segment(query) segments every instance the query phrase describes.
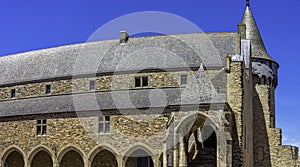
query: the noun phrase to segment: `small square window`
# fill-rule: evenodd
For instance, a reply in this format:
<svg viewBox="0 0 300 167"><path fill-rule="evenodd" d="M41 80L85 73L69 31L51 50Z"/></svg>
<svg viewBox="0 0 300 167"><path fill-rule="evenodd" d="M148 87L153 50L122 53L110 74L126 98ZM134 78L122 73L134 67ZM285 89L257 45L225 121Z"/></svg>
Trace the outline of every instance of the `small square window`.
<svg viewBox="0 0 300 167"><path fill-rule="evenodd" d="M37 120L36 129L36 135L40 136L41 135L46 135L47 131L47 120L45 119L41 119L43 120Z"/></svg>
<svg viewBox="0 0 300 167"><path fill-rule="evenodd" d="M90 80L89 85L89 90L95 90L95 80Z"/></svg>
<svg viewBox="0 0 300 167"><path fill-rule="evenodd" d="M141 77L135 77L135 87L147 87L148 85L148 76L145 76Z"/></svg>
<svg viewBox="0 0 300 167"><path fill-rule="evenodd" d="M183 74L182 76L181 74L181 85L186 85L187 83L187 75Z"/></svg>
<svg viewBox="0 0 300 167"><path fill-rule="evenodd" d="M102 134L106 133L110 133L110 116L100 116L99 119L99 124L98 124L99 126L98 133Z"/></svg>
<svg viewBox="0 0 300 167"><path fill-rule="evenodd" d="M50 94L51 92L51 85L46 85L46 89L45 92L46 94Z"/></svg>
<svg viewBox="0 0 300 167"><path fill-rule="evenodd" d="M16 97L16 89L11 89L11 98L12 98Z"/></svg>

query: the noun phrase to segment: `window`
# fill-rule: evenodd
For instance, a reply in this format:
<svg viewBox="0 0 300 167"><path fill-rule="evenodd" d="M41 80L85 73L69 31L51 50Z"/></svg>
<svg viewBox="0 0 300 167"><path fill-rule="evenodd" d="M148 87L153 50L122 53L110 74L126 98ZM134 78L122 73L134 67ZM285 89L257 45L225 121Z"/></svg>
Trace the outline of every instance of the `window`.
<svg viewBox="0 0 300 167"><path fill-rule="evenodd" d="M11 98L12 98L16 97L16 89L11 89Z"/></svg>
<svg viewBox="0 0 300 167"><path fill-rule="evenodd" d="M265 160L264 159L264 147L260 146L259 148L258 146L257 153L258 151L257 157L258 155L258 160L261 161Z"/></svg>
<svg viewBox="0 0 300 167"><path fill-rule="evenodd" d="M45 135L47 131L47 120L45 119L40 119L42 120L37 120L36 131L36 135Z"/></svg>
<svg viewBox="0 0 300 167"><path fill-rule="evenodd" d="M183 74L185 75L181 75L181 85L186 85L187 83L187 75Z"/></svg>
<svg viewBox="0 0 300 167"><path fill-rule="evenodd" d="M110 116L100 116L99 119L99 126L98 133L103 133L101 134L108 133L110 132Z"/></svg>
<svg viewBox="0 0 300 167"><path fill-rule="evenodd" d="M46 89L45 92L46 94L50 94L51 92L51 85L46 85Z"/></svg>
<svg viewBox="0 0 300 167"><path fill-rule="evenodd" d="M89 90L95 90L95 80L90 80L89 86Z"/></svg>
<svg viewBox="0 0 300 167"><path fill-rule="evenodd" d="M148 76L145 76L141 77L135 77L135 87L147 87L148 85Z"/></svg>

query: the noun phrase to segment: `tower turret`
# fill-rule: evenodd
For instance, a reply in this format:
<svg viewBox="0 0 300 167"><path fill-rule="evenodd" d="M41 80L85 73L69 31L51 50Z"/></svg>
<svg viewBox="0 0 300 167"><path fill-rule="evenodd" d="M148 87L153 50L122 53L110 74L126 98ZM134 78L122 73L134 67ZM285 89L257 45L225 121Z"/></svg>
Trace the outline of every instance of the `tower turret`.
<svg viewBox="0 0 300 167"><path fill-rule="evenodd" d="M277 86L278 82L277 83L278 71L279 65L278 64L268 53L266 49L259 30L254 17L250 8L249 1L247 0L246 10L245 10L243 18L241 23L245 25L246 25L246 38L250 40L251 42L251 54L253 71L253 75L256 80L257 84L265 84L270 85L275 88Z"/></svg>
<svg viewBox="0 0 300 167"><path fill-rule="evenodd" d="M277 62L269 55L266 49L259 30L254 17L250 8L249 1L250 0L246 0L246 8L242 20L241 24L246 25L246 39L250 40L251 46L251 55L253 83L253 150L253 166L272 166L272 156L274 149L269 146L279 144L272 140L272 134L268 133L275 128L275 89L277 85L278 70L279 66ZM248 119L245 116L244 119Z"/></svg>

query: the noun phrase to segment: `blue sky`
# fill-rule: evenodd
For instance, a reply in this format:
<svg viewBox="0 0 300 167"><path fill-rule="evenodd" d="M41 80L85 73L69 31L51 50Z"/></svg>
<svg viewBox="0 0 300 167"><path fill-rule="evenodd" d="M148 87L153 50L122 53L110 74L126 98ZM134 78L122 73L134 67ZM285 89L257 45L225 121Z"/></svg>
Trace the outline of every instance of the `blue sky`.
<svg viewBox="0 0 300 167"><path fill-rule="evenodd" d="M203 1L197 0L151 0L146 1L136 0L111 0L107 1L95 0L56 0L46 1L35 0L23 1L12 0L8 1L1 1L0 6L0 55L4 55L50 47L83 42L85 42L93 32L106 23L121 16L135 12L148 11L158 11L167 12L181 16L189 20L201 28L204 32L220 32L218 31L232 32L237 30L237 25L241 20L245 7L245 0L232 0L228 1L220 0ZM283 129L284 144L296 144L300 146L300 132L298 128L300 127L300 102L299 100L300 90L298 86L300 86L299 50L300 24L299 0L291 0L287 1L279 0L250 0L252 10L254 14L268 51L273 58L280 64L279 75L279 85L276 92L276 113L277 127Z"/></svg>

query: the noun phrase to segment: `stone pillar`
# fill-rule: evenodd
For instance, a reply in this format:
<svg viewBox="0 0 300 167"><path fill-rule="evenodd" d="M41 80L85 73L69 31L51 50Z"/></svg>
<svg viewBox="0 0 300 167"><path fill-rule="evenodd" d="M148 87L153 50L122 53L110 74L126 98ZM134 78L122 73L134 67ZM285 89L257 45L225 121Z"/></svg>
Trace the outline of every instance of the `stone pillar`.
<svg viewBox="0 0 300 167"><path fill-rule="evenodd" d="M185 145L183 137L179 142L179 148L180 156L179 163L179 167L187 167L187 161L186 156Z"/></svg>
<svg viewBox="0 0 300 167"><path fill-rule="evenodd" d="M84 161L84 167L89 167L89 160L87 158L81 157L85 159L83 159Z"/></svg>
<svg viewBox="0 0 300 167"><path fill-rule="evenodd" d="M177 143L174 147L173 154L174 154L173 157L173 167L178 167L178 148Z"/></svg>
<svg viewBox="0 0 300 167"><path fill-rule="evenodd" d="M121 156L119 156L117 157L118 167L125 167L125 162L124 164L123 157Z"/></svg>
<svg viewBox="0 0 300 167"><path fill-rule="evenodd" d="M164 141L163 146L163 167L167 167L168 159L168 158L167 155L168 157L167 152L167 145L166 141Z"/></svg>
<svg viewBox="0 0 300 167"><path fill-rule="evenodd" d="M173 167L178 167L178 159L179 155L178 142L178 138L176 133L174 133L174 143L173 158Z"/></svg>

